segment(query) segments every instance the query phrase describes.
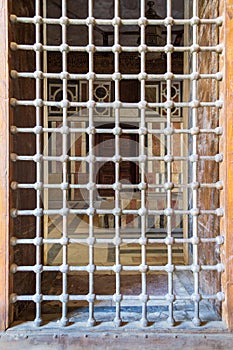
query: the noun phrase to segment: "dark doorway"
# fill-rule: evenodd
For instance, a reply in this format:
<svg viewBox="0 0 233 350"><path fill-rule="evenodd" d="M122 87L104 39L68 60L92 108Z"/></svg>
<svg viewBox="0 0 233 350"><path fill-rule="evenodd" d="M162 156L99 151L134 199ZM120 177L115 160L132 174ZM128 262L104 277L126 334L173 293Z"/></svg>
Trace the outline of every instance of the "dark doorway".
<svg viewBox="0 0 233 350"><path fill-rule="evenodd" d="M113 134L107 133L103 133L99 134L96 134L95 140L96 156L103 157L114 157L115 153L115 138ZM123 184L137 184L139 177L139 168L137 162L128 160L120 161L119 181ZM139 141L138 134L134 134L122 134L120 137L120 143L119 148L121 157L138 157L138 149ZM113 161L97 162L96 183L99 184L111 185L115 183L115 164ZM100 189L97 194L102 197L114 197L114 189ZM109 124L103 127L110 129L115 126ZM121 128L129 129L129 125L121 125ZM135 127L130 126L130 129L135 129Z"/></svg>

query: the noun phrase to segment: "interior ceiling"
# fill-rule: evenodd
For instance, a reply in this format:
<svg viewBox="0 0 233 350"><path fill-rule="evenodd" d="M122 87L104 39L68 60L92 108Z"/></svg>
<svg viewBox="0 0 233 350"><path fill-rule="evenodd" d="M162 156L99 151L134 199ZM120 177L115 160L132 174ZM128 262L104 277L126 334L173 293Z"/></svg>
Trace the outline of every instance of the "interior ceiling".
<svg viewBox="0 0 233 350"><path fill-rule="evenodd" d="M88 0L67 0L68 17L73 18L84 18L88 16L87 8ZM114 0L93 0L94 6L94 16L97 18L112 18L114 15L113 11L114 7ZM120 10L122 18L136 18L140 17L140 0L120 0ZM61 0L49 0L48 3L48 13L54 17L61 17ZM184 0L172 0L172 16L175 18L183 18L184 14L183 12L184 4ZM162 0L154 0L154 7L159 16L166 17L166 1ZM147 0L146 3L149 1Z"/></svg>
<svg viewBox="0 0 233 350"><path fill-rule="evenodd" d="M95 18L103 19L112 19L114 16L114 0L93 0L94 7L93 10L93 14ZM87 26L69 26L67 31L68 43L70 45L87 45L88 41L88 33ZM88 18L88 0L67 0L67 16L70 18ZM120 18L127 18L136 19L140 17L140 0L120 0ZM127 36L121 37L121 45L137 45L139 26L126 25L120 27L120 32L123 33L135 32L135 36ZM60 18L62 15L62 0L47 0L47 17L52 18ZM57 25L53 25L47 27L47 36L48 44L55 45L59 45L61 42L61 26ZM95 45L103 45L103 33L113 33L113 27L108 25L95 26L94 34L95 38ZM184 18L184 0L172 0L172 16L175 18ZM165 18L166 16L166 0L154 0L154 4L153 8L160 17ZM108 36L108 45L113 45L113 35ZM181 30L183 29L177 26L172 29ZM150 1L146 0L146 4ZM147 5L146 10L149 8Z"/></svg>

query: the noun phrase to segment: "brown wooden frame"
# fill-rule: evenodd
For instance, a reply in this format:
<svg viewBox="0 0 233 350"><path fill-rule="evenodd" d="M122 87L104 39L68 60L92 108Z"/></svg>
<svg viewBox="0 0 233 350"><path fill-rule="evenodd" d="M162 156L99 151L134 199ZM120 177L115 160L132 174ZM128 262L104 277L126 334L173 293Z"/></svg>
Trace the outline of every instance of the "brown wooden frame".
<svg viewBox="0 0 233 350"><path fill-rule="evenodd" d="M9 80L8 57L8 33L7 29L8 25L8 13L7 0L0 0L0 48L1 46L0 55L0 137L1 141L0 152L0 330L5 330L8 326L9 302L8 292L9 290L8 283L9 285L9 265L8 261L9 257L9 246L8 242L9 232L9 211L8 207L9 199L8 182L9 176L9 165L8 158L9 150L8 146L9 138Z"/></svg>
<svg viewBox="0 0 233 350"><path fill-rule="evenodd" d="M224 127L224 134L222 138L222 150L224 154L224 162L222 166L222 172L224 180L224 189L222 204L225 210L225 218L222 227L223 234L225 235L225 243L222 256L225 267L225 272L222 280L224 288L226 299L223 305L223 316L229 329L233 331L233 63L233 0L221 1L221 5L224 6L224 16L225 22L223 30L222 37L224 44L224 48L223 57L224 61L222 65L224 72L224 85L222 93L222 97L224 98L224 107L222 115L222 124Z"/></svg>
<svg viewBox="0 0 233 350"><path fill-rule="evenodd" d="M70 337L61 330L52 330L48 333L41 332L26 334L19 342L13 339L12 331L0 335L0 348L9 349L15 346L19 348L30 349L54 348L61 349L67 348L72 349L79 349L83 348L96 349L104 342L105 348L114 349L118 346L125 349L138 348L151 349L164 349L171 345L174 349L183 348L196 349L200 348L211 349L215 348L222 349L232 349L233 333L220 331L212 332L193 332L191 337L186 333L172 331L153 334L154 333L138 330L127 335L119 331L105 334L98 332L75 334ZM224 89L222 93L225 104L222 117L225 132L222 138L222 148L225 156L222 168L222 173L224 177L225 187L223 194L222 202L225 209L225 219L222 226L225 236L225 243L222 254L226 269L223 278L223 284L226 295L226 300L223 304L223 316L229 331L233 331L233 0L220 0L225 19L223 34L224 38L224 63L223 68L225 75ZM9 83L8 60L8 0L0 0L0 108L0 137L1 141L0 152L0 331L5 331L9 326L9 299L8 295L9 289L9 195L8 189L9 177L9 127L8 123L9 117ZM25 340L29 335L30 341Z"/></svg>

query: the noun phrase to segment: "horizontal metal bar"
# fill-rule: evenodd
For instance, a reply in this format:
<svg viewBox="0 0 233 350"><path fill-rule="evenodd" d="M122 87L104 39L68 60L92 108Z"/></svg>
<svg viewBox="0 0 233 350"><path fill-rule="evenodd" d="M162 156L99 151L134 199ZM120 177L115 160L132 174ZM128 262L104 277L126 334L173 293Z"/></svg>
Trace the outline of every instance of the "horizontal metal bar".
<svg viewBox="0 0 233 350"><path fill-rule="evenodd" d="M197 265L199 266L193 265L170 265L168 264L164 266L158 265L146 265L147 271L158 271L169 272L171 268L174 271L190 271L195 272L196 269L205 271L213 271L224 272L224 265L221 263L214 265ZM44 265L36 266L38 265L30 266L18 266L14 264L11 267L11 272L13 273L31 271L37 273L38 270L40 274L41 273L46 271L49 272L56 271L63 272L64 266L42 266ZM65 267L67 271L84 271L89 272L89 266L75 266L67 265ZM121 271L141 272L141 266L120 265ZM94 267L95 271L110 272L110 271L115 272L115 266L101 266L95 265Z"/></svg>
<svg viewBox="0 0 233 350"><path fill-rule="evenodd" d="M45 128L41 126L30 128L22 128L15 126L11 126L11 134L24 133L43 134L50 133L68 134L77 133L89 133L89 128L75 128L67 126L65 129L61 126L62 127L55 127ZM145 129L144 133L150 135L167 135L168 131L171 135L174 134L181 134L179 135L186 134L211 134L222 135L223 129L219 127L212 129L204 128L206 129L199 129L193 130L193 128L187 129L178 129L172 128L171 130L163 129L162 127L159 129ZM101 129L95 128L91 131L97 134L104 134L108 133L110 134L114 134L114 129ZM121 134L132 134L136 135L141 133L141 129L121 129ZM160 123L164 123L163 118Z"/></svg>
<svg viewBox="0 0 233 350"><path fill-rule="evenodd" d="M11 22L14 23L18 22L19 23L45 24L60 25L58 24L65 25L89 25L89 18L83 19L72 19L68 17L54 18L45 18L36 16L34 17L19 17L13 14L10 17ZM174 19L171 17L167 18L161 19L147 19L145 24L150 25L167 25L168 21L172 23L172 25L212 25L214 24L218 26L222 25L223 21L222 17L213 18L205 19L197 17L192 18L188 19ZM112 19L104 19L92 18L93 25L110 25L114 26L115 24L114 18ZM123 19L119 18L118 21L120 24L125 26L130 25L137 25L141 24L140 19Z"/></svg>
<svg viewBox="0 0 233 350"><path fill-rule="evenodd" d="M11 302L14 303L18 301L31 301L38 302L36 296L32 295L17 295L15 294L11 296ZM58 301L62 302L63 295L42 295L40 296L40 300L39 302L52 301ZM147 295L148 301L165 301L169 302L166 295ZM88 299L88 295L74 295L70 294L69 297L69 301L87 301ZM114 299L112 295L95 295L95 300L98 301L115 301L112 299ZM204 294L200 294L199 297L204 300L219 300L219 298L218 294L208 294L210 295ZM122 301L127 301L132 300L141 302L141 297L137 295L132 295L128 296L126 295L122 295ZM190 301L192 300L192 296L182 296L174 294L174 300L181 301Z"/></svg>
<svg viewBox="0 0 233 350"><path fill-rule="evenodd" d="M177 102L170 101L168 106L167 102L162 103L158 102L154 103L143 101L143 106L141 102L137 103L132 103L122 102L118 101L117 108L115 102L97 102L93 101L91 108L98 107L103 107L107 108L107 107L115 109L124 108L136 108L143 109L160 107L161 108L170 109L175 107L182 108L190 108L211 107L222 108L224 101L218 100L213 102L205 101ZM89 102L74 102L66 101L66 107L64 107L64 101L58 102L47 101L39 100L19 100L12 98L11 101L11 107L20 106L28 106L41 107L45 106L50 107L67 108L67 102L69 107L83 107L90 108Z"/></svg>
<svg viewBox="0 0 233 350"><path fill-rule="evenodd" d="M13 79L22 78L31 78L38 79L38 77L41 79L58 79L63 80L64 76L69 80L89 80L89 74L76 74L67 72L55 73L49 73L40 71L30 72L19 72L15 70L11 70L11 76ZM178 81L187 80L191 80L211 79L218 80L218 81L222 80L223 76L222 72L215 72L217 73L195 74L172 74L169 80ZM147 81L167 81L168 77L166 73L164 74L147 74L143 79ZM120 80L141 80L142 77L140 73L138 74L120 74ZM96 80L113 80L113 74L95 74L94 76Z"/></svg>
<svg viewBox="0 0 233 350"><path fill-rule="evenodd" d="M154 210L143 208L138 209L140 210L126 209L122 209L118 208L112 209L98 209L93 208L83 209L72 209L68 208L54 209L44 209L24 210L20 210L13 208L11 211L11 217L15 218L18 216L31 216L40 217L44 215L58 215L63 216L74 215L81 214L79 215L85 214L91 216L95 214L101 214L126 215L128 214L141 216L150 215L163 215L167 216L176 215L188 215L192 216L207 215L212 215L223 216L225 211L221 208L217 208L213 210L207 210L209 209L201 210L197 208L194 208L190 210L185 210L181 209L177 210L171 208L167 208L163 210Z"/></svg>
<svg viewBox="0 0 233 350"><path fill-rule="evenodd" d="M11 241L11 245L15 246L19 244L24 245L30 244L29 245L59 244L61 245L84 244L88 245L88 238L67 238L67 241L64 242L62 238L61 239L51 238L50 239L46 238L39 241L35 238L36 239L18 239L12 236ZM173 238L173 240L169 241L169 245L183 244L186 243L198 245L199 244L207 243L220 244L220 245L224 243L222 236L218 236L215 238L200 238L198 242L194 242L192 238ZM95 238L94 245L96 246L104 244L111 244L116 245L114 238L97 238L98 236ZM162 239L156 238L147 238L146 243L149 244L168 245L166 237ZM140 238L121 238L121 242L120 245L131 244L137 244L141 245ZM104 229L102 233L97 232L99 236L101 234L108 235L111 233L114 234L114 230L110 231L109 229ZM140 230L136 231L137 232L132 232L132 230L128 230L132 234L140 234ZM123 236L127 233L127 228L125 231L123 228L121 235ZM149 229L148 234L153 233ZM83 233L80 231L80 235Z"/></svg>
<svg viewBox="0 0 233 350"><path fill-rule="evenodd" d="M15 42L11 42L10 48L14 51L19 50L28 51L32 51L63 52L89 52L90 50L93 52L103 52L101 53L114 52L116 47L106 46L81 46L57 45L42 45L44 44L35 45L19 44ZM197 52L215 52L221 54L224 48L220 45L214 46L200 46L198 45L194 47L192 46L173 46L172 43L169 47L165 46L147 46L143 47L143 51L150 53L156 52L157 53L161 52L162 53L167 53L168 51L173 52L182 52L180 53L188 52L192 53L196 51ZM120 46L119 44L118 51L120 52L141 53L142 48L139 46Z"/></svg>
<svg viewBox="0 0 233 350"><path fill-rule="evenodd" d="M108 162L113 161L111 162L118 163L128 161L139 163L144 163L147 161L159 161L167 163L171 163L175 161L184 161L188 162L189 161L193 163L200 161L214 161L218 163L223 161L223 157L222 154L211 155L201 156L197 156L193 157L193 155L189 156L175 156L171 155L159 156L150 156L141 158L139 157L121 157L116 160L115 156L111 157L97 157L93 156L91 159L89 156L85 157L70 156L66 155L54 156L47 156L36 154L32 156L26 155L18 155L14 153L10 155L13 162L20 161L32 161L38 163L48 161L54 161L63 163L67 163L69 161L83 162L84 161L88 163Z"/></svg>

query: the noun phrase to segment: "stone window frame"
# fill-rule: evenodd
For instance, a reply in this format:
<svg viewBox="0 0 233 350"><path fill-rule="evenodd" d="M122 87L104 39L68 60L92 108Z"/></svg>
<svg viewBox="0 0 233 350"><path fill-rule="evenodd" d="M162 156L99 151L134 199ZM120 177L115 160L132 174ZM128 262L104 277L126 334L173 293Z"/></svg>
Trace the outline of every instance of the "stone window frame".
<svg viewBox="0 0 233 350"><path fill-rule="evenodd" d="M221 252L223 261L225 265L225 271L222 278L226 299L223 304L223 318L227 325L229 331L233 331L233 238L232 224L233 222L233 154L233 116L232 112L233 108L233 68L232 64L233 58L233 0L219 0L220 11L224 18L224 24L222 32L222 39L224 46L223 58L221 63L224 74L224 82L221 93L224 100L224 106L221 116L224 129L224 134L221 144L222 151L224 154L224 161L221 167L222 178L224 179L225 189L222 194L222 205L225 209L225 217L222 223L221 231L225 236L225 242ZM10 53L8 43L8 6L10 1L6 0L0 0L0 30L2 34L0 37L0 46L1 44L0 57L1 64L0 71L0 134L1 138L0 157L0 175L1 179L0 186L0 331L5 331L9 326L9 268L11 257L9 245L10 222L9 215L9 171L10 167L9 156L9 123L10 107L9 100L10 92L8 58ZM202 346L195 334L192 341L185 334L175 337L183 340L183 342L177 342L174 348L178 348L179 344L185 344L189 346L196 344ZM154 344L160 340L164 340L163 346L167 346L171 343L174 336L174 331L170 331L165 336L158 334L154 336ZM220 330L216 330L216 332L212 331L207 337L202 339L202 343L205 344L205 339L211 340L216 344ZM221 332L221 335L225 334L225 340L219 336L219 349L227 349L226 342L233 342L227 338L227 333ZM139 347L140 341L135 339L144 331L139 331L137 337L132 335L131 339L131 343L135 342ZM101 335L99 338L99 344L101 344ZM205 349L211 348L206 346ZM122 337L121 341L125 341Z"/></svg>

